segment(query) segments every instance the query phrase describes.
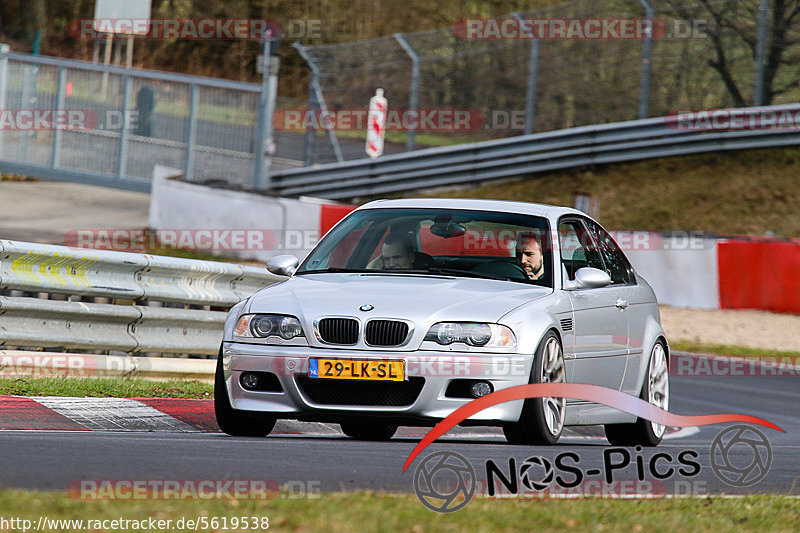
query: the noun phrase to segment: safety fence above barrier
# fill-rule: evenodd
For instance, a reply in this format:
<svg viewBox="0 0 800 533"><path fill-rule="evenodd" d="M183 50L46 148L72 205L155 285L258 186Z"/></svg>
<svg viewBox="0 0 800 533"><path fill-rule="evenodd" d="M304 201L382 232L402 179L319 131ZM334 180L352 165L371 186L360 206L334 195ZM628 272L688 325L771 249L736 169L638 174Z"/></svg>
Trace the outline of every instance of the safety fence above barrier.
<svg viewBox="0 0 800 533"><path fill-rule="evenodd" d="M288 197L308 195L329 199L343 199L374 196L443 186L464 185L523 176L534 173L590 165L616 163L652 158L732 150L800 145L800 104L729 110L719 110L572 128L490 141L426 149L402 154L386 155L374 160L347 161L283 171L273 175L272 190L274 194Z"/></svg>

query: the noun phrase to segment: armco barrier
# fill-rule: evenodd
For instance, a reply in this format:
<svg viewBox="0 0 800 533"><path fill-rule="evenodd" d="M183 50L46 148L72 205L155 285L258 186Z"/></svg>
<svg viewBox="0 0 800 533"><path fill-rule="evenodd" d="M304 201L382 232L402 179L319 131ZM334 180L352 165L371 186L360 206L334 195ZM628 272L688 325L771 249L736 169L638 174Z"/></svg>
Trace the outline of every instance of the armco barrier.
<svg viewBox="0 0 800 533"><path fill-rule="evenodd" d="M226 312L208 310L175 308L174 305L229 307L261 288L283 279L260 268L210 261L189 260L163 256L82 249L0 240L0 290L66 295L91 298L102 297L138 305L54 300L13 295L0 297L0 345L60 349L110 350L131 353L168 353L217 354Z"/></svg>
<svg viewBox="0 0 800 533"><path fill-rule="evenodd" d="M216 361L182 358L146 357L49 352L39 351L35 352L19 350L0 350L0 377L35 376L85 377L92 376L140 376L154 378L182 377L210 381L213 376Z"/></svg>
<svg viewBox="0 0 800 533"><path fill-rule="evenodd" d="M88 249L0 240L0 289L4 289L138 300L150 300L199 305L231 306L261 287L271 284L282 279L261 268L219 262L181 259L172 257Z"/></svg>

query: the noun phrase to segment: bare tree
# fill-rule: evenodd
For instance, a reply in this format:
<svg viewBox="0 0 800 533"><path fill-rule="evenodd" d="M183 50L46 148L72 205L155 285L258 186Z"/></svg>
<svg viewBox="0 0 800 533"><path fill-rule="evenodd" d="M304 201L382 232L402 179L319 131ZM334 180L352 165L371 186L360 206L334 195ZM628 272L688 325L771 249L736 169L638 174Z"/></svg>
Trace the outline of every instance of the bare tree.
<svg viewBox="0 0 800 533"><path fill-rule="evenodd" d="M741 108L749 103L744 88L752 82L755 68L739 69L737 50L746 49L754 64L757 59L758 32L756 25L759 0L730 0L726 2L711 0L702 0L690 8L676 1L670 1L672 10L686 20L709 17L705 30L714 55L707 62L718 74L736 106ZM778 96L798 86L800 82L800 74L788 77L779 75L782 70L796 72L800 59L797 50L792 49L800 43L800 3L796 0L770 0L763 69L763 105L769 105Z"/></svg>

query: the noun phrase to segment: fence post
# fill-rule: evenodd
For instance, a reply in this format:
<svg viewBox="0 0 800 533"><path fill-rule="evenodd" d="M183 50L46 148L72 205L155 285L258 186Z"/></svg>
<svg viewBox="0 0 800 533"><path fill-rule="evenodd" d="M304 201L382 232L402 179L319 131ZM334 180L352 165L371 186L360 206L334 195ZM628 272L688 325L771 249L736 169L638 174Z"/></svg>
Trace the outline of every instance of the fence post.
<svg viewBox="0 0 800 533"><path fill-rule="evenodd" d="M760 106L764 105L764 69L765 53L769 12L769 0L760 0L758 8L757 25L757 35L755 55L754 106Z"/></svg>
<svg viewBox="0 0 800 533"><path fill-rule="evenodd" d="M184 174L184 179L188 181L192 181L194 164L193 158L194 154L194 147L196 143L196 137L199 89L195 82L190 85L190 98L189 119L185 167Z"/></svg>
<svg viewBox="0 0 800 533"><path fill-rule="evenodd" d="M310 90L313 90L316 102L321 112L320 119L326 131L337 162L343 161L342 153L334 131L331 127L327 118L328 113L323 94L320 82L320 72L315 60L306 47L296 41L293 46L298 52L310 68L312 73L310 84Z"/></svg>
<svg viewBox="0 0 800 533"><path fill-rule="evenodd" d="M651 67L653 43L653 21L655 17L655 13L651 5L648 0L639 0L639 3L644 7L647 20L645 27L645 40L642 53L641 78L640 85L638 119L648 118L649 114L649 104L651 81Z"/></svg>
<svg viewBox="0 0 800 533"><path fill-rule="evenodd" d="M258 129L255 142L256 146L256 158L253 183L255 189L268 189L272 187L271 172L272 157L274 153L273 130L273 117L275 112L280 58L273 54L272 39L264 40L262 83L259 95Z"/></svg>
<svg viewBox="0 0 800 533"><path fill-rule="evenodd" d="M531 39L529 57L528 74L526 90L525 123L524 134L531 134L535 129L538 72L539 54L539 42L532 24L530 26ZM525 23L521 15L517 13L511 14L517 21L521 29Z"/></svg>
<svg viewBox="0 0 800 533"><path fill-rule="evenodd" d="M128 107L130 99L130 86L131 84L130 75L125 75L123 85L122 120L119 144L119 155L117 171L116 173L119 178L124 177L126 171L127 153L128 117Z"/></svg>
<svg viewBox="0 0 800 533"><path fill-rule="evenodd" d="M8 80L8 54L11 48L6 44L0 44L0 110L6 110ZM0 159L2 159L2 149L3 133L0 129Z"/></svg>
<svg viewBox="0 0 800 533"><path fill-rule="evenodd" d="M412 151L415 149L416 133L418 118L417 114L420 74L420 57L401 33L395 33L394 37L410 58L412 62L412 73L410 83L409 108L408 111L414 114L413 118L416 119L412 123L407 132L406 151Z"/></svg>
<svg viewBox="0 0 800 533"><path fill-rule="evenodd" d="M57 88L55 110L54 116L61 110L65 108L65 88L66 82L65 67L58 67ZM59 158L62 132L60 128L56 127L53 134L53 150L51 160L51 167L55 168L59 166Z"/></svg>
<svg viewBox="0 0 800 533"><path fill-rule="evenodd" d="M316 146L317 142L316 135L316 130L313 121L308 121L306 128L304 147L304 166L309 166L315 163ZM315 94L313 80L309 84L309 88L308 101L306 113L313 115L317 112L318 106ZM311 76L314 77L315 73L312 71Z"/></svg>

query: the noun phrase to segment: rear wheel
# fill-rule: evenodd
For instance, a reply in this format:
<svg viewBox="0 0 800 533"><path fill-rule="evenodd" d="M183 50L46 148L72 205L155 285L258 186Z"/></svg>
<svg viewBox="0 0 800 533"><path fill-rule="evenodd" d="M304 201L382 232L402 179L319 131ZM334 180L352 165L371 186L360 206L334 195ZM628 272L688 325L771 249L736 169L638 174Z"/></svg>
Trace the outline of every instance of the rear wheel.
<svg viewBox="0 0 800 533"><path fill-rule="evenodd" d="M236 410L231 406L225 381L222 363L222 351L220 351L216 368L214 391L214 402L217 424L222 431L230 435L237 436L264 437L272 431L276 422L276 417L255 412Z"/></svg>
<svg viewBox="0 0 800 533"><path fill-rule="evenodd" d="M640 398L664 410L668 410L669 404L669 377L667 364L666 351L663 342L659 339L653 348L648 366L648 372L643 384ZM666 426L638 417L636 422L631 424L613 424L605 425L605 431L608 441L614 446L655 446L660 443L666 430Z"/></svg>
<svg viewBox="0 0 800 533"><path fill-rule="evenodd" d="M349 437L359 440L376 441L383 441L391 439L397 430L399 426L371 422L367 423L357 422L344 422L340 424L343 433Z"/></svg>
<svg viewBox="0 0 800 533"><path fill-rule="evenodd" d="M565 411L565 398L548 398L529 398L525 400L519 421L507 424L503 427L505 435L510 444L531 445L551 445L557 442L563 430ZM537 349L534 359L530 383L565 383L565 372L563 351L558 336L551 330L544 338Z"/></svg>

